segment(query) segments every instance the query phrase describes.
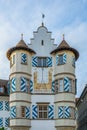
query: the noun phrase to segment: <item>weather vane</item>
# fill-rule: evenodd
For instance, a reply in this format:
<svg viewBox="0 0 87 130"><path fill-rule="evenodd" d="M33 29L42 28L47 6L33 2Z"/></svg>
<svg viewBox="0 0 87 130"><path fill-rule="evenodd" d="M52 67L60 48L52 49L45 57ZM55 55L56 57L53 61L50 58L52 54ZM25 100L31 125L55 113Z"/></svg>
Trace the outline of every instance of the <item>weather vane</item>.
<svg viewBox="0 0 87 130"><path fill-rule="evenodd" d="M45 14L42 13L42 25L43 27L44 23Z"/></svg>

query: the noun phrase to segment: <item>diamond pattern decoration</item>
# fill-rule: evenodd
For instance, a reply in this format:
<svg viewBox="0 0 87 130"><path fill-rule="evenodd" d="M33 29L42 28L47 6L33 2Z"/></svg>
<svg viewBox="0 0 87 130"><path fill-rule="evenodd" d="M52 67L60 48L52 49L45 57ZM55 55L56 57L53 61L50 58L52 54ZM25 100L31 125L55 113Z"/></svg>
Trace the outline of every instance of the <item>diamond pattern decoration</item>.
<svg viewBox="0 0 87 130"><path fill-rule="evenodd" d="M15 118L16 116L16 106L12 106L10 109L10 118Z"/></svg>
<svg viewBox="0 0 87 130"><path fill-rule="evenodd" d="M26 78L22 77L21 78L21 87L20 85L21 91L26 92L27 91L26 84Z"/></svg>
<svg viewBox="0 0 87 130"><path fill-rule="evenodd" d="M70 83L69 78L65 77L64 80L64 90L65 92L69 92L70 88Z"/></svg>
<svg viewBox="0 0 87 130"><path fill-rule="evenodd" d="M31 79L30 81L30 91L32 94L33 90L33 83Z"/></svg>
<svg viewBox="0 0 87 130"><path fill-rule="evenodd" d="M0 127L3 127L3 119L4 118L0 117Z"/></svg>
<svg viewBox="0 0 87 130"><path fill-rule="evenodd" d="M65 106L64 109L64 116L65 118L69 118L70 116L70 107L69 106Z"/></svg>
<svg viewBox="0 0 87 130"><path fill-rule="evenodd" d="M32 65L33 67L37 67L38 65L38 58L36 57L32 57Z"/></svg>
<svg viewBox="0 0 87 130"><path fill-rule="evenodd" d="M5 118L5 127L8 127L9 125L9 118Z"/></svg>
<svg viewBox="0 0 87 130"><path fill-rule="evenodd" d="M26 118L30 118L30 107L26 107L25 111L26 109Z"/></svg>
<svg viewBox="0 0 87 130"><path fill-rule="evenodd" d="M67 56L65 52L63 55L63 63L66 63Z"/></svg>
<svg viewBox="0 0 87 130"><path fill-rule="evenodd" d="M55 81L52 81L52 92L55 92Z"/></svg>
<svg viewBox="0 0 87 130"><path fill-rule="evenodd" d="M58 116L59 118L63 118L63 106L59 106L61 107L58 107Z"/></svg>
<svg viewBox="0 0 87 130"><path fill-rule="evenodd" d="M5 110L8 111L9 111L9 102L7 101L5 101Z"/></svg>
<svg viewBox="0 0 87 130"><path fill-rule="evenodd" d="M11 89L13 93L14 92L16 91L16 78L12 78L11 85L12 85Z"/></svg>
<svg viewBox="0 0 87 130"><path fill-rule="evenodd" d="M37 112L37 105L32 105L32 118L35 119L36 119L38 115Z"/></svg>
<svg viewBox="0 0 87 130"><path fill-rule="evenodd" d="M52 67L52 57L47 57L47 61L45 62L47 62L47 66L50 67Z"/></svg>
<svg viewBox="0 0 87 130"><path fill-rule="evenodd" d="M21 55L21 63L27 63L27 55L23 53Z"/></svg>
<svg viewBox="0 0 87 130"><path fill-rule="evenodd" d="M0 111L4 110L3 109L3 101L0 101Z"/></svg>
<svg viewBox="0 0 87 130"><path fill-rule="evenodd" d="M48 117L49 119L53 119L54 117L54 106L53 105L49 105L48 112Z"/></svg>

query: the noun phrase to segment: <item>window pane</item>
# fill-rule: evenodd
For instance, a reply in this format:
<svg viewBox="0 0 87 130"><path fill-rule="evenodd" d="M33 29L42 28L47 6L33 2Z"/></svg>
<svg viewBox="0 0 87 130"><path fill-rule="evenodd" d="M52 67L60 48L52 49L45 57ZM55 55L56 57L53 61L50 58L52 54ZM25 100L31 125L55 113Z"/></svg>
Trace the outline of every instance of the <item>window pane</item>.
<svg viewBox="0 0 87 130"><path fill-rule="evenodd" d="M59 82L59 92L63 92L63 79L60 79Z"/></svg>
<svg viewBox="0 0 87 130"><path fill-rule="evenodd" d="M21 107L21 111L22 117L25 117L25 107L23 107L25 106Z"/></svg>
<svg viewBox="0 0 87 130"><path fill-rule="evenodd" d="M47 118L48 111L47 107L48 109L48 105L39 105L38 108L38 115L39 113L38 117L41 118Z"/></svg>
<svg viewBox="0 0 87 130"><path fill-rule="evenodd" d="M4 87L0 87L0 92L3 93L4 91Z"/></svg>
<svg viewBox="0 0 87 130"><path fill-rule="evenodd" d="M63 55L60 55L59 58L59 64L63 64Z"/></svg>

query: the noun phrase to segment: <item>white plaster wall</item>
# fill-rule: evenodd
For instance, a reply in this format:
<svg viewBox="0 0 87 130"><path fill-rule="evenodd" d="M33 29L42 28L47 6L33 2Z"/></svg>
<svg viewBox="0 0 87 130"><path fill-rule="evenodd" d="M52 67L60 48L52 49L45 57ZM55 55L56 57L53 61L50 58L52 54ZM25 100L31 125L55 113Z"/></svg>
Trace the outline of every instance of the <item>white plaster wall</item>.
<svg viewBox="0 0 87 130"><path fill-rule="evenodd" d="M32 130L56 130L55 125L55 121L53 120L31 120L31 126L33 126L29 129Z"/></svg>
<svg viewBox="0 0 87 130"><path fill-rule="evenodd" d="M45 103L48 102L51 104L54 104L54 95L33 95L32 94L31 99L32 104L37 104L35 103L40 102L44 103L45 101Z"/></svg>
<svg viewBox="0 0 87 130"><path fill-rule="evenodd" d="M33 33L34 38L32 39L31 40L31 44L29 46L31 49L32 47L33 51L34 49L37 54L35 55L40 56L49 56L51 51L55 48L56 48L56 45L54 43L54 39L51 38L51 32L48 32L47 28L43 26L40 27L36 30L38 31ZM42 47L41 43L42 39L44 41L44 45Z"/></svg>

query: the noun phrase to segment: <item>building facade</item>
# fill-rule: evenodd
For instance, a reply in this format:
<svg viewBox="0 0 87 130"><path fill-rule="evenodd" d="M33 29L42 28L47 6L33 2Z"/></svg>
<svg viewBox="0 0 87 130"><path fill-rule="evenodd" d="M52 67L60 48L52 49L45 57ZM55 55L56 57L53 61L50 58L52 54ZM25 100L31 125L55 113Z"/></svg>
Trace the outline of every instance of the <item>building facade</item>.
<svg viewBox="0 0 87 130"><path fill-rule="evenodd" d="M38 27L37 31L33 32L33 37L31 40L30 44L28 45L24 42L23 37L21 39L17 44L15 47L10 48L7 52L7 58L9 59L10 63L10 95L9 99L10 111L10 128L13 130L38 130L42 129L42 130L46 129L55 130L75 130L76 126L75 119L75 104L76 84L75 67L75 63L79 56L79 54L77 50L69 46L69 44L65 41L64 36L62 41L58 46L54 43L54 39L50 37L52 33L48 31L48 29L44 26L43 22L40 27Z"/></svg>
<svg viewBox="0 0 87 130"><path fill-rule="evenodd" d="M86 85L81 95L76 104L77 108L77 114L78 112L77 121L77 130L86 130L87 128L87 85Z"/></svg>

